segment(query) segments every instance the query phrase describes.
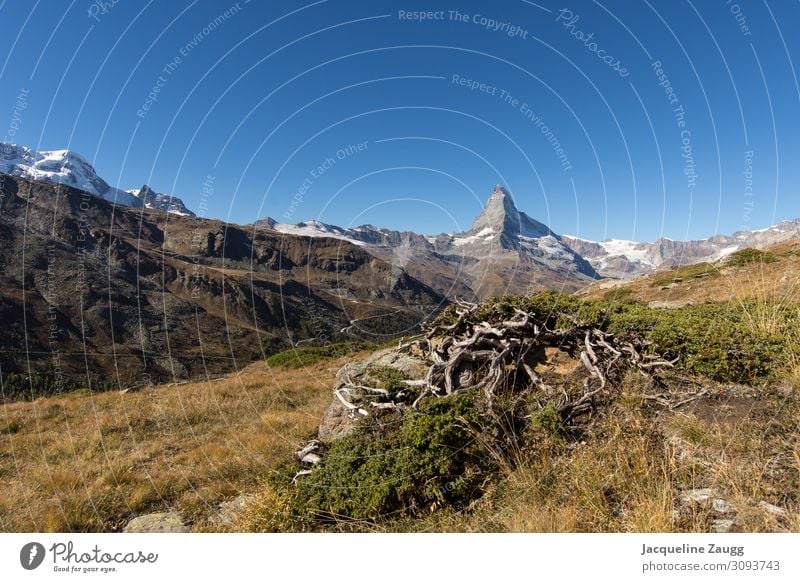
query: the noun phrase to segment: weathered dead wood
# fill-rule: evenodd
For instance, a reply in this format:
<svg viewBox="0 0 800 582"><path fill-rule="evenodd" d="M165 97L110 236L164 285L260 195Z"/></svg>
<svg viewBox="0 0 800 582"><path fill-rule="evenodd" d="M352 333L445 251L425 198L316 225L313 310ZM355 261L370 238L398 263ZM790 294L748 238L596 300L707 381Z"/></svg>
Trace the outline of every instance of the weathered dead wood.
<svg viewBox="0 0 800 582"><path fill-rule="evenodd" d="M311 453L319 448L319 443L315 440L311 440L302 448L298 451L294 453L295 457L300 460L308 454Z"/></svg>
<svg viewBox="0 0 800 582"><path fill-rule="evenodd" d="M294 476L292 480L292 484L296 484L297 480L302 477L309 475L312 473L312 469L304 469L299 471L294 475Z"/></svg>
<svg viewBox="0 0 800 582"><path fill-rule="evenodd" d="M309 453L300 458L301 463L310 465L314 465L318 464L321 460L320 454L313 453Z"/></svg>
<svg viewBox="0 0 800 582"><path fill-rule="evenodd" d="M480 392L491 408L495 398L501 391L525 392L536 391L539 399L550 400L566 423L592 410L604 399L613 398L627 370L635 370L647 377L655 378L660 369L673 367L676 362L647 352L649 343L636 338L621 340L614 335L575 320L563 328L551 329L546 324L553 318L515 308L512 316L477 318L478 305L462 302L454 309L455 321L447 325L436 323L422 336L408 339L399 350L420 354L429 361L429 367L424 377L404 381L401 388L379 388L354 382L349 378L334 391L336 399L353 415L369 416L372 411L398 411L406 407L417 408L424 399L432 397L440 398L469 391ZM558 384L555 388L548 385L536 367L542 362L532 359L531 354L541 354L545 348L556 349L580 361L587 374L577 390ZM308 449L300 458L313 454L314 449Z"/></svg>
<svg viewBox="0 0 800 582"><path fill-rule="evenodd" d="M360 415L368 416L369 413L365 410L351 403L343 394L348 390L345 388L340 388L333 391L337 398L347 410L354 414L355 413L362 414Z"/></svg>

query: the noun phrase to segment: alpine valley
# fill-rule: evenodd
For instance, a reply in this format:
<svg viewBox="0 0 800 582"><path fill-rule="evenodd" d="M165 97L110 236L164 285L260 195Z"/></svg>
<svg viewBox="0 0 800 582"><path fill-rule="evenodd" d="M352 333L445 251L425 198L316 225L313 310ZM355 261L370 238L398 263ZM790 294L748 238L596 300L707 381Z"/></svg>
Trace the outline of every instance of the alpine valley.
<svg viewBox="0 0 800 582"><path fill-rule="evenodd" d="M744 247L762 247L800 236L800 220L779 223L767 229L693 241L658 240L651 243L616 240L596 242L558 234L517 208L511 194L498 184L467 232L432 236L365 225L349 229L314 221L286 225L268 217L243 226L195 216L178 197L154 192L149 186L122 190L101 179L87 159L70 151L37 151L0 141L0 316L3 322L0 362L3 372L34 378L41 394L70 386L70 378L90 376L94 388L127 387L221 374L299 343L322 344L346 340L379 343L414 334L420 323L454 300L483 300L496 295L552 289L572 293L601 278L626 279L678 264L717 261ZM5 388L4 397L15 398L13 388Z"/></svg>

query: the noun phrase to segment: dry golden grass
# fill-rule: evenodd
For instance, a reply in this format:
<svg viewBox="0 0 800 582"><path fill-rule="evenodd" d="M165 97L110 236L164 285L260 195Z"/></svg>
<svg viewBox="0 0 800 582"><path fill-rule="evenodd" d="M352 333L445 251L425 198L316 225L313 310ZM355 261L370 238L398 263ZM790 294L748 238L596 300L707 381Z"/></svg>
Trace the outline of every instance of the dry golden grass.
<svg viewBox="0 0 800 582"><path fill-rule="evenodd" d="M0 419L0 531L116 531L135 515L169 509L178 511L195 531L293 531L299 526L292 521L288 491L268 484L268 477L290 457L298 444L314 432L329 401L334 373L345 360L364 356L359 353L342 360L325 362L304 370L274 370L260 363L222 381L156 388L133 394L77 394L3 406ZM712 386L710 397L656 416L643 397L644 384L629 376L615 405L604 411L577 441L537 431L523 449L515 451L503 475L489 484L483 497L464 511L443 510L413 519L369 525L348 524L337 529L353 531L576 532L638 532L709 531L715 516L708 506L686 507L680 496L688 489L710 488L736 508L737 531L800 531L800 393L790 388ZM252 497L232 524L211 524L220 504L243 493ZM760 505L762 501L784 509L787 514L777 516Z"/></svg>
<svg viewBox="0 0 800 582"><path fill-rule="evenodd" d="M291 503L285 491L279 491L269 484L265 482L259 490L236 517L227 529L236 532L282 532L291 531L294 527L292 520Z"/></svg>
<svg viewBox="0 0 800 582"><path fill-rule="evenodd" d="M783 374L790 386L796 389L800 388L800 243L793 241L772 248L779 259L773 263L756 263L735 270L724 278L727 287L726 296L731 298L740 308L748 325L752 330L765 335L778 335L788 339L788 344L797 347L786 354L787 364Z"/></svg>
<svg viewBox="0 0 800 582"><path fill-rule="evenodd" d="M541 442L537 444L531 458L502 484L497 508L488 515L493 527L506 531L530 532L621 531L674 531L672 512L672 495L675 464L671 448L654 438L649 428L634 415L624 418L609 417L603 421L602 434L593 436L591 441L579 441L572 449L559 452Z"/></svg>
<svg viewBox="0 0 800 582"><path fill-rule="evenodd" d="M113 531L121 529L130 518L147 512L174 509L196 529L206 529L220 502L260 488L260 482L286 460L298 444L314 432L328 403L334 375L342 361L327 361L307 369L293 370L271 369L260 362L220 381L154 388L135 393L71 394L41 400L8 404L0 408L0 531Z"/></svg>

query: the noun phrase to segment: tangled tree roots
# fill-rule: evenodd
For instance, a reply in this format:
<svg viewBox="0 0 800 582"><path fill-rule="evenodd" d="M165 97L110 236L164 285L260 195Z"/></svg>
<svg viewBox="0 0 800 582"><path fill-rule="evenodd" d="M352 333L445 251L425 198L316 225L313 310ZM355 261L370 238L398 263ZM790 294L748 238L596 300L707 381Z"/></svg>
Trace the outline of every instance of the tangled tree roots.
<svg viewBox="0 0 800 582"><path fill-rule="evenodd" d="M636 338L619 338L595 326L586 325L574 320L563 326L555 326L553 314L544 314L513 308L513 314L503 315L498 310L482 316L487 311L476 304L462 302L453 307L449 317L441 318L425 330L425 334L392 349L423 359L429 366L423 378L405 380L392 388L365 385L347 379L335 391L335 397L352 417L368 417L377 413L403 413L417 408L427 398L441 398L470 391L480 394L490 411L499 395L530 396L542 407L552 406L566 427L616 395L624 375L632 370L649 379L652 385L664 387L658 376L662 369L674 367L676 360L668 361L648 350L650 343ZM554 351L559 351L580 362L584 371L581 378L566 384L550 385L537 370ZM305 475L320 461L315 441L296 453L296 457L306 467L297 476ZM670 405L669 394L663 391L645 397L663 405Z"/></svg>
<svg viewBox="0 0 800 582"><path fill-rule="evenodd" d="M547 329L545 316L515 308L515 315L509 319L493 321L480 320L474 316L479 306L460 302L455 324L432 326L423 337L401 345L398 349L424 355L431 363L424 379L405 381L408 388L394 391L352 384L336 391L337 398L355 414L368 415L370 411L349 402L347 395L350 388L372 393L371 407L385 409L410 405L416 408L422 399L480 390L490 402L499 391L534 391L553 404L564 420L568 421L591 410L598 399L611 394L626 371L634 369L646 377L656 378L659 368L673 367L677 360L668 361L655 354L646 353L649 342L634 339L622 340L597 328L574 322L564 329ZM544 348L555 348L578 358L588 373L581 393L574 395L549 387L536 371Z"/></svg>

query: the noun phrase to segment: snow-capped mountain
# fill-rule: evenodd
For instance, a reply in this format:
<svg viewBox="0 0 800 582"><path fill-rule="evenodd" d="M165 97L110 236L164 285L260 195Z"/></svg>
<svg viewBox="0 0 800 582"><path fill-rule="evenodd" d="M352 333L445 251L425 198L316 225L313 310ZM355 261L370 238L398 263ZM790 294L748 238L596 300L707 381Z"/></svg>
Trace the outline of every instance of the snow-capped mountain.
<svg viewBox="0 0 800 582"><path fill-rule="evenodd" d="M145 185L138 189L125 190L126 192L134 196L143 204L145 208L160 210L182 216L197 216L191 211L190 211L180 199L167 194L162 194L154 192L149 186Z"/></svg>
<svg viewBox="0 0 800 582"><path fill-rule="evenodd" d="M496 185L481 213L474 221L470 230L465 233L450 235L440 235L435 238L435 247L439 252L470 249L470 253L478 257L507 252L519 252L544 262L558 263L559 267L569 266L572 271L594 277L594 270L586 261L561 241L561 237L545 225L517 209L511 196L501 185Z"/></svg>
<svg viewBox="0 0 800 582"><path fill-rule="evenodd" d="M27 147L0 141L0 173L11 175L34 181L67 185L118 204L134 207L154 208L185 216L195 216L188 210L180 199L162 194L156 194L146 186L140 189L124 190L111 186L99 176L92 165L82 156L70 150L35 151Z"/></svg>
<svg viewBox="0 0 800 582"><path fill-rule="evenodd" d="M546 226L517 209L510 194L498 184L494 189L485 206L468 231L427 236L407 231L397 231L366 225L347 229L315 221L307 221L292 225L280 223L270 218L258 221L254 226L293 235L336 238L359 245L418 279L452 297L482 298L501 293L528 292L545 287L573 291L598 277L593 267Z"/></svg>
<svg viewBox="0 0 800 582"><path fill-rule="evenodd" d="M503 187L497 185L468 232L439 235L433 238L434 251L459 263L461 275L468 279L470 287L480 299L499 293L525 293L544 288L557 288L564 291L574 291L597 277L597 273L586 260L562 242L560 237L545 225L517 209L512 197Z"/></svg>
<svg viewBox="0 0 800 582"><path fill-rule="evenodd" d="M360 246L399 246L424 248L428 250L433 250L434 246L427 237L410 231L399 231L367 225L363 225L355 228L344 228L315 220L304 221L296 224L281 223L268 217L254 222L255 229L263 229L274 230L289 235L312 237L324 237L344 240Z"/></svg>
<svg viewBox="0 0 800 582"><path fill-rule="evenodd" d="M568 291L574 290L597 278L632 278L663 267L707 261L719 261L737 250L747 247L763 247L800 236L800 220L786 221L758 231L742 231L729 236L720 235L697 241L677 241L664 237L652 243L613 239L598 242L554 233L550 228L518 210L510 194L498 184L494 189L485 206L468 231L425 236L412 232L402 232L365 225L354 228L343 228L318 221L301 222L295 225L279 223L269 218L256 222L257 227L293 235L336 238L362 246L378 257L395 262L416 278L450 295L465 297L471 295L481 298L499 293L528 292L544 286Z"/></svg>
<svg viewBox="0 0 800 582"><path fill-rule="evenodd" d="M256 230L263 229L273 230L285 234L297 236L334 238L351 242L358 245L365 245L357 238L357 234L355 231L328 224L315 220L306 221L295 224L280 223L269 217L259 220L254 223Z"/></svg>
<svg viewBox="0 0 800 582"><path fill-rule="evenodd" d="M32 180L67 185L113 202L130 206L140 207L141 203L129 193L111 186L98 176L91 164L83 157L69 150L36 151L26 147L0 141L0 172Z"/></svg>
<svg viewBox="0 0 800 582"><path fill-rule="evenodd" d="M682 264L719 261L735 251L748 247L761 248L800 236L800 219L790 221L784 221L770 227L754 231L740 231L730 235L717 235L706 239L689 241L678 241L667 238L661 238L651 243L645 243L613 239L597 242L570 236L561 236L562 241L575 251L588 260L601 276L615 278L632 278L660 268Z"/></svg>

